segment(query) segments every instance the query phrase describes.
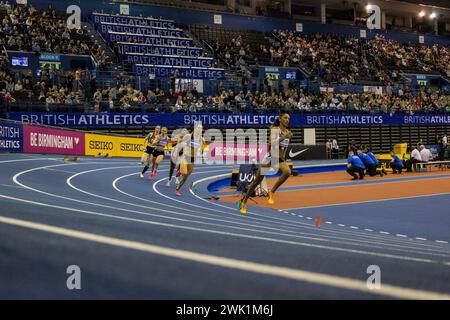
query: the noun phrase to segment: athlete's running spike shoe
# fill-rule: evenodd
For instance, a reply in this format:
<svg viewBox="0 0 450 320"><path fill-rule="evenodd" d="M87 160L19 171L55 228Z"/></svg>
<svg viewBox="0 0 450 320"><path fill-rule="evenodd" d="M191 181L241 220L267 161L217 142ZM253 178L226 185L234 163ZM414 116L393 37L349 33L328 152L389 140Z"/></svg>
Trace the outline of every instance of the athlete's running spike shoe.
<svg viewBox="0 0 450 320"><path fill-rule="evenodd" d="M171 181L172 180L168 180L166 184L166 187L170 187Z"/></svg>
<svg viewBox="0 0 450 320"><path fill-rule="evenodd" d="M269 194L268 203L269 205L273 205L275 203L274 198L274 193L271 191L269 191L268 196Z"/></svg>
<svg viewBox="0 0 450 320"><path fill-rule="evenodd" d="M177 196L181 196L181 194L178 188L175 190L176 197Z"/></svg>
<svg viewBox="0 0 450 320"><path fill-rule="evenodd" d="M140 178L144 178L144 174L142 173L140 173Z"/></svg>
<svg viewBox="0 0 450 320"><path fill-rule="evenodd" d="M149 177L149 180L153 180L156 176L157 174L157 170L153 171Z"/></svg>
<svg viewBox="0 0 450 320"><path fill-rule="evenodd" d="M246 203L240 202L239 203L239 207L240 213L245 215L247 212L246 207Z"/></svg>

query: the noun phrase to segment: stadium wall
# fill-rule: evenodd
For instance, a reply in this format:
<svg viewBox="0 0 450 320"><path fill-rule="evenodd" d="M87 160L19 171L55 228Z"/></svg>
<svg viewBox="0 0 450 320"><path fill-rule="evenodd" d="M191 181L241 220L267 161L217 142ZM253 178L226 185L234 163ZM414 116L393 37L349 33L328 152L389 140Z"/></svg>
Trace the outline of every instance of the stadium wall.
<svg viewBox="0 0 450 320"><path fill-rule="evenodd" d="M234 14L195 10L157 5L129 4L129 13L132 17L141 15L146 16L161 17L174 20L178 23L187 24L194 24L215 25L215 16L220 15L222 23L218 26L224 27L264 31L269 32L275 29L279 29L296 30L296 23L302 22L303 26L303 33L309 34L318 33L325 33L336 34L359 37L361 28L357 27L333 24L323 24L307 21L300 21ZM79 0L75 2L82 10L82 15L86 17L93 11L99 12L103 10L106 13L120 13L120 3L115 3L83 0ZM387 38L403 42L419 43L419 34L389 30L378 30L376 31L366 30L368 40L369 39L381 34ZM74 4L72 0L49 1L39 0L28 0L29 3L39 8L47 8L50 2L56 10L65 11L68 6ZM435 44L450 45L450 39L440 37L426 34L423 41L428 45Z"/></svg>

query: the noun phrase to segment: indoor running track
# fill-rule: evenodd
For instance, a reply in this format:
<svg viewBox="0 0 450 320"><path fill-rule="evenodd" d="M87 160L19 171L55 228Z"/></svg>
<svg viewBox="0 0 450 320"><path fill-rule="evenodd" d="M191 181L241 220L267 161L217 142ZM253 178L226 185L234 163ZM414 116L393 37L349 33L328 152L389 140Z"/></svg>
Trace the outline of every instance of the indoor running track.
<svg viewBox="0 0 450 320"><path fill-rule="evenodd" d="M450 195L433 196L376 203L377 210L371 210L371 203L322 208L320 212L333 212L333 224L324 223L317 229L314 220L315 208L288 212L248 206L248 215L242 216L232 203L211 202L205 187L213 180L230 174L230 167L201 165L197 167L181 197L175 198L173 187L166 187L168 163L163 163L154 182L138 178L141 167L136 160L83 158L77 162L64 162L61 156L1 154L0 160L0 299L20 298L105 299L113 298L162 299L444 299L450 299L450 248L448 235L439 233L437 242L432 235L433 226L448 222ZM397 235L408 231L396 229L386 218L386 213L396 214L397 225L403 216L407 221L411 210L421 210L431 221L424 233L429 239ZM68 290L66 285L68 265L78 265L81 270L81 290ZM368 277L367 268L372 265L380 266L381 273L381 289L369 289L366 282ZM366 221L389 231L385 233L375 232L364 225ZM339 210L345 211L345 225L339 222ZM353 216L357 217L358 229L350 228ZM381 220L376 219L380 208L384 212ZM191 193L188 185L194 181Z"/></svg>

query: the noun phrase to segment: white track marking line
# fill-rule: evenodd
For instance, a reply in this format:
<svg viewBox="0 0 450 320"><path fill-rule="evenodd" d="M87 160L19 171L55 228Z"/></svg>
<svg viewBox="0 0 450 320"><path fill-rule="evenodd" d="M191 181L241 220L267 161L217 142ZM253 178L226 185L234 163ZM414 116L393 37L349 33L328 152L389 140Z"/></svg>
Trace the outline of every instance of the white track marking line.
<svg viewBox="0 0 450 320"><path fill-rule="evenodd" d="M32 158L28 159L16 159L6 160L0 161L0 164L6 163L21 162L33 161L44 160L50 160L63 161L53 158Z"/></svg>
<svg viewBox="0 0 450 320"><path fill-rule="evenodd" d="M435 242L440 243L448 244L448 241L436 240L435 241Z"/></svg>
<svg viewBox="0 0 450 320"><path fill-rule="evenodd" d="M405 238L408 236L406 235L400 234L396 234L396 236Z"/></svg>
<svg viewBox="0 0 450 320"><path fill-rule="evenodd" d="M358 204L372 203L376 202L393 201L411 199L421 198L426 197L430 197L446 195L450 195L450 192L447 192L443 193L439 193L423 195L414 196L406 197L391 198L375 200L360 201L354 202L352 202L333 204L326 205L310 206L298 208L285 208L282 210L290 210L288 211L296 210L300 210L316 208L332 207L337 206L353 205Z"/></svg>
<svg viewBox="0 0 450 320"><path fill-rule="evenodd" d="M424 241L428 240L426 238L416 237L415 239L423 241Z"/></svg>
<svg viewBox="0 0 450 320"><path fill-rule="evenodd" d="M434 260L404 256L359 250L336 247L305 243L258 236L254 236L246 234L233 233L221 231L191 227L159 222L119 216L98 212L71 208L62 206L47 204L39 202L17 198L0 194L0 197L7 199L38 206L47 207L90 215L103 217L126 221L130 221L138 223L168 227L178 229L188 230L216 234L225 235L234 237L251 239L286 244L294 245L313 248L318 248L333 251L350 253L402 260L415 262L444 264L443 262Z"/></svg>
<svg viewBox="0 0 450 320"><path fill-rule="evenodd" d="M14 188L23 189L23 187L15 185L1 184L0 185L2 187L7 187Z"/></svg>
<svg viewBox="0 0 450 320"><path fill-rule="evenodd" d="M381 231L378 233L383 234L387 234L385 235L391 234L389 232Z"/></svg>
<svg viewBox="0 0 450 320"><path fill-rule="evenodd" d="M327 235L321 235L313 234L297 230L295 231L286 230L261 226L261 228L272 229L277 231L290 232L295 234L291 237L305 238L313 240L317 240L325 238L331 238L324 240L329 241L333 240L335 243L358 245L354 243L354 239L349 239L336 236L332 237ZM117 187L117 182L122 179L134 175L138 173L132 173L116 178L113 182L113 187L118 191L126 195L143 201L155 203L155 202L147 199L143 199L139 197L130 194L123 191ZM396 247L406 248L413 249L409 246L397 245L391 243L380 243L387 246ZM378 242L374 241L364 241L360 240L359 243L381 244ZM184 210L197 213L197 211L190 210L185 208ZM408 250L402 249L403 250L393 249L399 251L404 251L408 252ZM179 207L175 207L170 205L166 205L174 208L180 209ZM273 234L278 234L280 233L267 232ZM241 224L247 226L247 224L239 223L236 224ZM308 235L308 237L300 236L301 235ZM351 241L351 243L345 242L346 240ZM371 247L366 245L360 245L366 247ZM418 250L422 250L421 248L417 248ZM174 211L167 211L172 213ZM286 233L282 235L287 236ZM418 253L417 250L413 252ZM101 170L100 168L95 170ZM164 180L163 178L159 181ZM433 250L427 250L430 251L435 251ZM260 218L256 220L261 220ZM254 226L253 224L249 226ZM241 227L237 229L242 229ZM321 238L316 238L320 236ZM263 233L265 232L259 231ZM238 220L241 221L241 219Z"/></svg>
<svg viewBox="0 0 450 320"><path fill-rule="evenodd" d="M371 238L373 236L368 236L365 232L349 231L340 231L336 229L320 229L320 231L333 233L338 234L342 233L347 234L353 234L358 236ZM215 179L228 176L230 174L224 174L203 178L193 182L193 186L206 181ZM212 205L224 208L230 210L235 211L235 209L227 206L222 205L216 202ZM209 201L203 199L191 191L191 194L198 199L211 205ZM257 216L262 216L256 213L247 211L247 217L252 217L249 214ZM155 187L159 183L165 179L161 179L154 184L154 189L157 191ZM294 224L299 224L305 226L309 225L306 223L298 222ZM181 202L187 205L192 205L190 204L185 202ZM381 239L374 235L373 237L377 239ZM169 199L173 199L171 198L160 194ZM286 220L277 219L277 220L286 221ZM384 240L387 238L381 238ZM285 210L290 210L288 209L282 209ZM182 201L176 200L180 202ZM412 240L407 240L410 241Z"/></svg>
<svg viewBox="0 0 450 320"><path fill-rule="evenodd" d="M301 236L302 232L297 232L270 227L264 226L258 226L246 224L242 222L237 222L217 218L199 217L202 219L228 223L231 225L226 225L207 222L192 219L193 218L199 218L198 215L191 215L159 208L151 208L161 214L150 213L123 208L120 208L82 200L77 199L53 194L24 185L18 181L18 176L15 176L14 181L19 185L26 189L53 197L54 197L94 206L112 209L135 214L185 222L196 224L210 225L210 226L248 231L258 233L264 233L274 235L299 238L318 241L331 242L331 239L319 238L317 235ZM129 205L140 207L148 209L148 206L143 206L98 195L93 194L70 185L73 189L92 196L114 201ZM167 216L167 213L171 213L185 217L189 217L190 219L180 218L176 218L171 216ZM104 170L108 169L127 168L133 168L129 166L121 167L113 167L103 168ZM278 232L253 229L249 227L260 228L278 231ZM236 224L246 226L246 228L233 226L232 224ZM398 251L408 251L403 249L391 249ZM72 165L70 164L61 164L56 166ZM290 232L294 234L287 235L286 232ZM91 172L99 169L87 170ZM140 173L134 173L131 175L136 175ZM435 255L431 253L423 253L426 254ZM343 242L343 244L351 244L349 243ZM382 248L380 247L373 246L376 248ZM160 204L158 201L154 203ZM70 177L65 181L70 180ZM80 173L87 172L88 171L84 171Z"/></svg>
<svg viewBox="0 0 450 320"><path fill-rule="evenodd" d="M328 274L318 273L297 269L275 266L247 261L222 257L184 250L176 249L139 242L110 237L92 233L83 232L71 229L63 228L0 216L0 222L6 224L77 239L133 250L179 259L221 267L234 269L266 275L279 277L321 285L329 286L344 289L360 291L366 293L388 296L403 299L435 299L450 300L450 295L440 293L401 287L387 284L383 284L379 290L369 290L365 281L357 280Z"/></svg>
<svg viewBox="0 0 450 320"><path fill-rule="evenodd" d="M48 195L54 197L64 198L65 199L83 203L92 204L92 205L106 207L116 209L123 211L129 212L146 215L161 217L167 218L167 216L161 216L154 214L143 213L138 211L125 209L119 209L115 207L112 207L95 203L92 203L76 199L60 196L56 196L52 194L25 186L21 184L28 189ZM34 169L30 169L16 175L15 180L20 174L40 169L36 168ZM307 237L295 236L301 238L307 238L310 240L315 240L311 237ZM169 219L177 220L182 221L187 221L183 219L172 218L168 218ZM56 166L73 165L73 163L66 164L54 165ZM407 252L407 250L393 249L392 248L389 250L393 250ZM422 254L434 255L443 256L439 254L426 253ZM423 249L423 250L440 252L440 251L428 249ZM194 221L189 222L199 223L200 222ZM236 229L243 229L241 228L233 227ZM117 168L124 168L123 167L115 167ZM406 248L403 246L397 246L400 247ZM323 241L329 241L328 239ZM18 181L16 182L21 185ZM261 233L262 231L257 230ZM124 167L127 168L131 166ZM207 224L206 222L202 224ZM111 168L113 167L108 167ZM375 247L377 246L372 246ZM415 252L418 253L420 252Z"/></svg>
<svg viewBox="0 0 450 320"><path fill-rule="evenodd" d="M18 181L18 176L24 173L18 173L13 179L16 183L30 190L41 193L45 194L52 197L62 198L66 200L69 200L81 203L89 204L95 206L104 207L137 214L162 218L181 221L185 222L188 221L192 223L202 224L235 229L242 230L279 235L286 236L286 233L280 233L264 231L247 228L220 225L193 220L189 220L177 218L169 217L165 215L161 215L146 213L139 211L113 207L67 197L52 194L36 189L26 186L22 184ZM298 235L298 231L296 235L290 235L291 237L298 238L302 238L310 240L325 241L330 242L330 239L317 238L316 234L307 237ZM397 251L408 252L404 246L398 246L404 249L396 249L394 248L390 250ZM50 166L44 166L47 167L56 167L68 165L73 165L73 163L67 164L62 164ZM105 169L130 168L130 166L122 167L114 167L102 168ZM27 170L24 172L29 172L37 170L44 167L40 167L33 169ZM173 213L186 216L192 216L190 215L177 213L173 212ZM158 210L165 214L167 210ZM380 249L382 247L372 246L372 247ZM430 255L436 255L431 253L423 253ZM342 244L349 244L342 241L341 240ZM427 251L436 251L434 250L430 250L424 249ZM339 243L339 241L333 240L337 243ZM368 244L364 247L370 247ZM274 230L280 231L279 229Z"/></svg>
<svg viewBox="0 0 450 320"><path fill-rule="evenodd" d="M45 170L59 172L71 174L74 174L78 172L73 171L63 170L51 168L45 168L42 170Z"/></svg>
<svg viewBox="0 0 450 320"><path fill-rule="evenodd" d="M354 226L350 226L351 229L359 229L359 227Z"/></svg>
<svg viewBox="0 0 450 320"><path fill-rule="evenodd" d="M96 206L100 206L107 207L122 211L145 215L155 216L157 217L182 221L187 221L183 219L171 218L164 216L153 214L149 214L138 211L125 209L121 208L112 207L95 203L80 200L61 196L56 196L57 197L88 204ZM16 179L20 174L37 170L41 168L55 167L78 164L76 165L88 164L92 164L103 163L103 161L98 162L72 163L65 163L57 165L47 166L31 169L18 174L14 178L16 183L25 187L23 184L18 183ZM384 248L390 250L408 252L407 248L410 249L414 247L402 245L398 245L382 243L386 247ZM306 238L310 240L326 241L330 241L329 239L317 238L317 234L313 234L308 237L302 236L292 236L299 238ZM135 166L127 166L125 167L115 167L101 168L104 169L127 168L131 168ZM196 221L190 221L193 223L199 223L208 224L216 226L215 224ZM51 196L55 196L45 192L31 188L34 191L44 193ZM433 252L439 252L441 251L430 249L425 249L422 250ZM336 243L349 244L344 241L338 241L333 239ZM250 229L249 231L264 233L264 231L258 230L254 230ZM227 226L225 227L238 229L242 230L243 228ZM392 247L401 247L402 250L394 248L385 248L389 246ZM271 232L267 232L265 233L275 234L279 235L279 233ZM340 238L340 240L347 240L351 241L351 239ZM436 255L428 252L422 254ZM377 248L381 248L374 245L371 247ZM216 172L222 170L213 170ZM327 237L325 234L321 237ZM371 244L377 244L372 241ZM365 245L366 248L371 246ZM107 161L111 163L115 161ZM131 203L127 203L125 204L131 205ZM220 227L224 227L223 225L219 225ZM122 160L118 162L123 163ZM91 169L86 171L92 171ZM29 189L31 187L26 187ZM280 231L279 229L276 231Z"/></svg>
<svg viewBox="0 0 450 320"><path fill-rule="evenodd" d="M312 190L325 189L333 188L356 187L377 185L382 184L401 183L413 181L425 181L439 179L444 179L449 178L450 174L444 174L446 173L429 176L423 176L396 178L391 178L399 180L384 179L386 180L372 180L361 183L344 182L332 183L328 183L324 185L323 183L314 184L299 186L291 186L285 188L293 188L291 189L280 188L279 192L284 192ZM321 186L320 189L316 187ZM297 189L296 187L301 187Z"/></svg>
<svg viewBox="0 0 450 320"><path fill-rule="evenodd" d="M197 210L192 210L159 202L141 198L125 192L117 187L117 182L122 178L140 174L138 173L131 173L133 174L128 174L115 179L112 184L113 188L117 191L130 197L151 203L165 206L171 208L188 212L196 213L196 215L183 214L177 211L165 210L170 213L208 220L218 221L227 223L240 225L278 231L277 233L271 232L269 233L280 235L286 235L285 232L292 233L292 237L303 233L312 237L302 237L314 240L325 240L321 238L317 238L318 235L309 233L304 233L299 230L290 230L271 227L264 225L259 225L244 223L239 219L230 217L229 219L218 218L218 216L213 214L208 214L199 216ZM81 172L68 178L66 182L70 187L80 192L96 197L124 204L130 205L147 209L149 207L107 197L101 196L81 189L73 185L72 180L77 177L84 174L114 168L101 168ZM261 232L264 232L260 230L246 229L250 231ZM271 221L264 221L265 223L269 223ZM217 173L217 170L213 171ZM229 227L228 225L223 227ZM282 231L284 233L278 233ZM330 241L327 238L326 241ZM212 225L219 226L214 224Z"/></svg>

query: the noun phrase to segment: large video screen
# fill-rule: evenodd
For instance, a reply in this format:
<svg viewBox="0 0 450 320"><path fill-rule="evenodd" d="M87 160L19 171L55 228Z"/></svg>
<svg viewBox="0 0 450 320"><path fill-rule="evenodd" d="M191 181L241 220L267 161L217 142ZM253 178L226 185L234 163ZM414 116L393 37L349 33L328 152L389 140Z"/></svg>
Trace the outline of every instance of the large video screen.
<svg viewBox="0 0 450 320"><path fill-rule="evenodd" d="M28 67L28 57L17 57L13 56L11 60L11 65L13 66L24 67Z"/></svg>
<svg viewBox="0 0 450 320"><path fill-rule="evenodd" d="M286 79L296 79L297 77L296 71L288 71L290 72L286 72Z"/></svg>

